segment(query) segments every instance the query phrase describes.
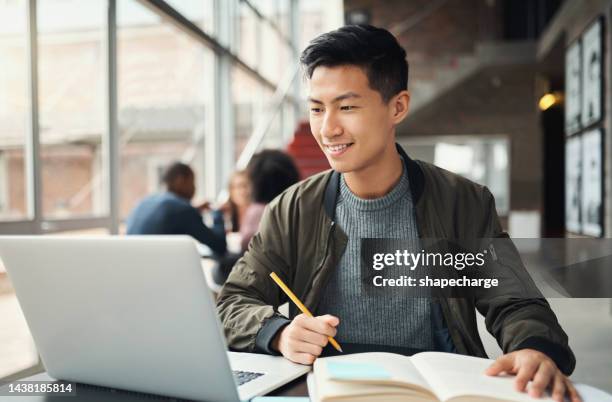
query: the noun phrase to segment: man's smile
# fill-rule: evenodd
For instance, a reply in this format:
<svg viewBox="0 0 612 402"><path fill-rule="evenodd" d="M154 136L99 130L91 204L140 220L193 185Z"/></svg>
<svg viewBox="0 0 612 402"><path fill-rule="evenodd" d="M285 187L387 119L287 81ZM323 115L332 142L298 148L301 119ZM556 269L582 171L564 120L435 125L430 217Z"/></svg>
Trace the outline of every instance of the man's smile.
<svg viewBox="0 0 612 402"><path fill-rule="evenodd" d="M348 143L344 144L334 144L324 145L326 152L332 156L339 156L343 154L353 143Z"/></svg>

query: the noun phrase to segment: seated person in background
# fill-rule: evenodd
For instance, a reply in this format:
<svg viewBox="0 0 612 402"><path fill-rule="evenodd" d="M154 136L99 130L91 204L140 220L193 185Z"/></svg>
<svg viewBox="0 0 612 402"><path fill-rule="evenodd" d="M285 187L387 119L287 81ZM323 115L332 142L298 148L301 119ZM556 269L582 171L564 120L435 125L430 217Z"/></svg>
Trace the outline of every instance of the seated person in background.
<svg viewBox="0 0 612 402"><path fill-rule="evenodd" d="M232 174L229 185L229 198L227 202L222 205L220 209L223 211L226 221L230 223L229 227L225 226L228 232L239 232L247 210L251 202L251 186L247 171L243 170L241 171L237 171Z"/></svg>
<svg viewBox="0 0 612 402"><path fill-rule="evenodd" d="M266 205L286 189L299 181L299 172L292 158L285 153L279 150L264 150L255 154L249 163L247 169L251 183L251 193L253 202L246 211L245 218L240 230L242 238L242 249L246 250L252 237L258 230L260 221Z"/></svg>
<svg viewBox="0 0 612 402"><path fill-rule="evenodd" d="M176 161L166 171L163 177L163 181L166 187L166 191L161 193L151 195L142 200L131 213L127 220L127 235L160 234L189 235L212 249L218 256L226 253L226 243L223 217L221 211L213 211L213 229L208 228L203 222L200 211L208 206L205 202L198 210L189 203L195 193L195 178L193 170L187 165Z"/></svg>

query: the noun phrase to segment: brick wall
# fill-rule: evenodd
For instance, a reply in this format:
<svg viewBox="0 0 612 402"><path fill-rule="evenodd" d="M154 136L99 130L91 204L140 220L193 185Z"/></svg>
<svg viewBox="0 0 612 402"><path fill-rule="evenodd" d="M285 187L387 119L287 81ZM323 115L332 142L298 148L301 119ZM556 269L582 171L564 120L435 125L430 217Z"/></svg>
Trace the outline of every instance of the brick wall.
<svg viewBox="0 0 612 402"><path fill-rule="evenodd" d="M535 85L536 66L520 65L488 67L481 69L442 94L432 102L410 115L398 129L398 136L449 135L481 135L504 134L510 138L510 196L510 209L541 209L542 170L541 163L541 134L539 126ZM445 66L452 70L459 57L474 55L478 43L500 40L503 28L501 1L477 0L448 0L410 29L397 36L400 43L406 49L410 66L410 83L421 80L436 80L436 67ZM416 0L406 1L394 0L382 2L371 0L345 0L345 11L364 10L369 12L372 24L393 30L397 24L423 14L436 1L429 0Z"/></svg>

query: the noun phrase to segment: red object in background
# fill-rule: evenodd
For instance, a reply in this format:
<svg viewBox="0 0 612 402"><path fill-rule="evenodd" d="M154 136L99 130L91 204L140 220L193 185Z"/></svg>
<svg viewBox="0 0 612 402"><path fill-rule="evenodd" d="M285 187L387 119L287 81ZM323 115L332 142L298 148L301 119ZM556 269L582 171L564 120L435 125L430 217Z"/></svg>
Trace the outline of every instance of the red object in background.
<svg viewBox="0 0 612 402"><path fill-rule="evenodd" d="M320 172L331 169L326 157L314 138L311 133L310 127L308 122L300 122L292 140L287 148L287 153L292 156L300 172L301 180Z"/></svg>

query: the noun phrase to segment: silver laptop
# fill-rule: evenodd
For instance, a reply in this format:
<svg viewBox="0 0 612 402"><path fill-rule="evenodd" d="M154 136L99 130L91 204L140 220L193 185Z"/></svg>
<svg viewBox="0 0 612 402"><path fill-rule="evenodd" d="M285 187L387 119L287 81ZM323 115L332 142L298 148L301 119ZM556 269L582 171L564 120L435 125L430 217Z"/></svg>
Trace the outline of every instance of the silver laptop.
<svg viewBox="0 0 612 402"><path fill-rule="evenodd" d="M264 394L308 372L310 367L291 363L284 358L257 354L227 352L227 348L211 293L206 283L194 241L187 236L99 237L66 237L13 236L0 238L0 253L46 370L52 378L182 398L217 401L240 401Z"/></svg>

